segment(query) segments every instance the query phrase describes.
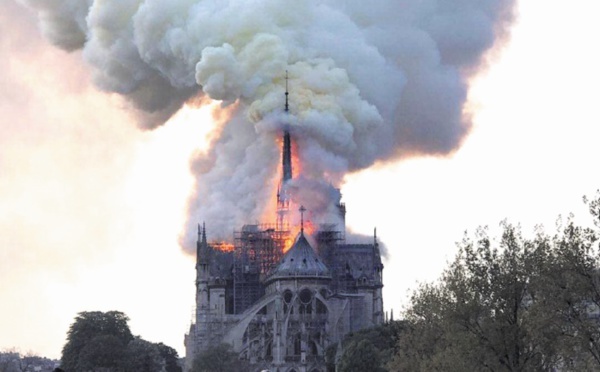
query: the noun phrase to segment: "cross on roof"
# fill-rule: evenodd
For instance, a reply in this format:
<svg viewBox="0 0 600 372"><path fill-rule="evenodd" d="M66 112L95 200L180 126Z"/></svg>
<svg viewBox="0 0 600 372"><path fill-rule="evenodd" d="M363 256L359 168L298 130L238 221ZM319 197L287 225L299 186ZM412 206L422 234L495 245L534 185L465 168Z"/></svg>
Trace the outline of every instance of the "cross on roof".
<svg viewBox="0 0 600 372"><path fill-rule="evenodd" d="M306 210L302 205L299 210L301 214L301 233L305 232L304 231L304 222L303 217L304 213Z"/></svg>

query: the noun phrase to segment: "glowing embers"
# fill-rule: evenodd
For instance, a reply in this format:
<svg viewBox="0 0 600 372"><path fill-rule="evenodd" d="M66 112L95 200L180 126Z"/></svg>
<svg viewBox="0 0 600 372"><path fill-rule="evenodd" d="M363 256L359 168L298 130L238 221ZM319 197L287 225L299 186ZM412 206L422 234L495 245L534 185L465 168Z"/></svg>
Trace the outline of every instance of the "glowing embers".
<svg viewBox="0 0 600 372"><path fill-rule="evenodd" d="M223 241L219 242L215 242L211 243L212 248L219 251L224 252L233 252L235 248L234 244Z"/></svg>

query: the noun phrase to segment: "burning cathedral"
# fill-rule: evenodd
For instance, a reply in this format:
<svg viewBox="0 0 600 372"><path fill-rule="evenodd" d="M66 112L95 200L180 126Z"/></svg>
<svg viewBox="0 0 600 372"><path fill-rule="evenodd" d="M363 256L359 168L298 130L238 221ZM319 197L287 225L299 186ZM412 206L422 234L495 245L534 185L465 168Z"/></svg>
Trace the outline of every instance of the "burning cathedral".
<svg viewBox="0 0 600 372"><path fill-rule="evenodd" d="M375 233L371 243L354 244L345 240L345 206L338 196L335 206L337 216L329 223L314 224L310 219L311 211L301 206L291 208L291 199L288 185L293 176L292 159L292 140L288 130L284 130L282 145L282 174L276 197L277 212L273 223L247 224L233 234L233 244L209 241L210 232L204 224L198 227L196 278L196 302L195 317L185 338L186 356L186 370L190 370L194 357L210 346L226 342L258 371L285 372L325 372L325 351L328 346L338 344L347 333L383 323L382 275L383 265ZM290 222L293 212L300 215L299 227ZM286 91L286 111L288 111L288 92Z"/></svg>

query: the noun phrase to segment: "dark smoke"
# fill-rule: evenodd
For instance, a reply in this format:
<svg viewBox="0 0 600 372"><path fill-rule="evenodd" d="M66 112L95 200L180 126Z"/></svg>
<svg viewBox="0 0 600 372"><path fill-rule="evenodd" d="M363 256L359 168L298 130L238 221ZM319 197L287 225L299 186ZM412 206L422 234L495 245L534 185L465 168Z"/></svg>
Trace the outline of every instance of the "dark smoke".
<svg viewBox="0 0 600 372"><path fill-rule="evenodd" d="M229 237L232 229L250 220L261 218L267 205L274 202L272 187L279 159L278 138L284 125L288 125L298 147L305 183L338 187L345 174L369 167L375 163L416 155L444 155L456 150L471 127L470 118L462 114L468 88L467 79L481 67L484 53L503 40L512 21L515 0L425 0L363 1L332 0L312 1L250 0L95 0L20 0L38 12L42 31L53 44L68 50L82 48L84 57L94 67L96 84L102 89L124 95L140 113L140 126L151 129L163 122L193 96L206 95L227 105L237 103L231 117L205 159L193 160L198 185L190 201L188 222L182 237L182 246L189 250L194 246L196 222L206 220L214 237ZM284 76L287 69L290 77L290 115L283 113ZM329 210L328 204L315 208Z"/></svg>

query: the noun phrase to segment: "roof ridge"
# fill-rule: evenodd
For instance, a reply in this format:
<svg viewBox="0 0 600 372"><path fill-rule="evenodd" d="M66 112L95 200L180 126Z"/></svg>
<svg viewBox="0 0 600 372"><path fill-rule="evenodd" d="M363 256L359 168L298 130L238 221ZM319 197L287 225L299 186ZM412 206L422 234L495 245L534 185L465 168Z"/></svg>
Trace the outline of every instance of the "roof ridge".
<svg viewBox="0 0 600 372"><path fill-rule="evenodd" d="M280 278L289 278L308 277L313 278L317 277L330 279L331 275L329 269L320 258L317 253L312 247L310 243L306 238L303 233L300 233L292 247L287 251L277 266L273 270L270 275L268 281L274 280Z"/></svg>

